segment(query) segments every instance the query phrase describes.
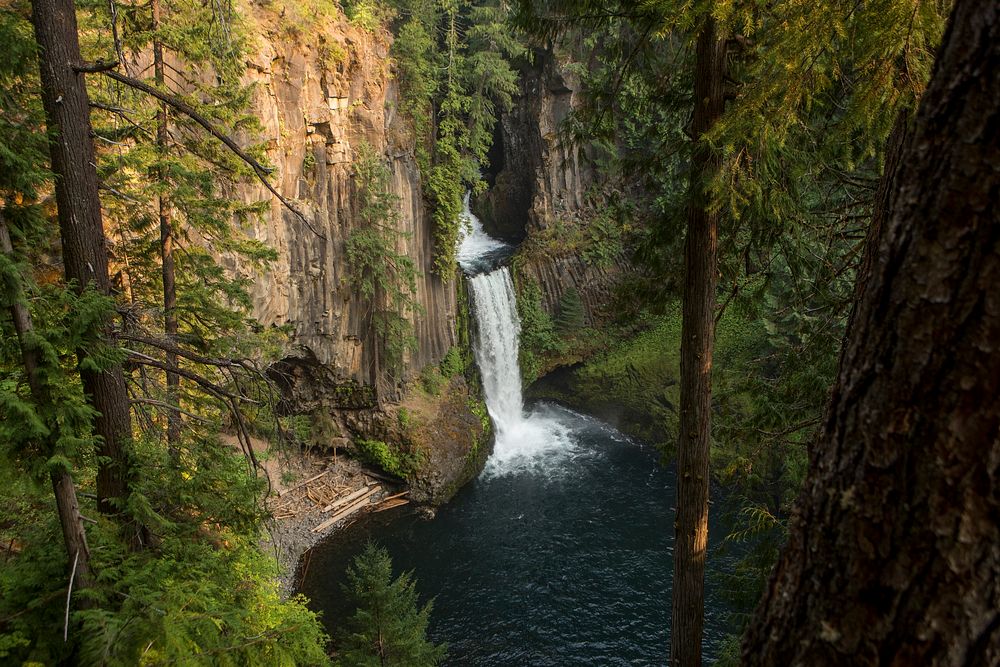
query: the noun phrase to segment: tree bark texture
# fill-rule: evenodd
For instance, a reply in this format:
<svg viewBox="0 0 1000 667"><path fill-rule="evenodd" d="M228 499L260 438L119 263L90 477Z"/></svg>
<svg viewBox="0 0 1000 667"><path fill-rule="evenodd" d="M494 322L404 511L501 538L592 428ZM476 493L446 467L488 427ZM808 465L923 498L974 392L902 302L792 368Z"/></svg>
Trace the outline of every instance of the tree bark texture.
<svg viewBox="0 0 1000 667"><path fill-rule="evenodd" d="M56 178L55 187L62 244L62 256L67 281L75 281L77 290L81 292L90 284L103 294L110 294L107 241L104 234L87 94L83 76L74 69L81 61L74 4L72 0L32 0L32 22L38 44L43 106L45 110L52 168ZM97 453L102 459L97 476L98 507L103 513L118 513L128 493L130 472L127 444L132 435L126 386L120 365L98 371L88 369L85 351L79 350L78 355L82 383L90 404L99 413L95 420L95 430L101 440Z"/></svg>
<svg viewBox="0 0 1000 667"><path fill-rule="evenodd" d="M897 168L867 287L856 309L822 432L811 457L810 472L790 526L790 537L743 642L742 663L748 666L902 665L987 667L1000 664L1000 205L1000 9L995 1L957 0L930 83Z"/></svg>
<svg viewBox="0 0 1000 667"><path fill-rule="evenodd" d="M161 193L158 198L163 296L164 332L168 339L175 343L178 332L178 322L176 314L176 291L173 224L170 199L166 193ZM159 101L156 135L157 153L160 163L157 169L157 176L163 188L169 184L168 170L163 162L166 158L169 144L168 125L169 117L166 102ZM163 43L159 33L161 26L161 0L152 0L152 14L154 79L157 86L163 89L165 82ZM181 431L181 416L177 410L167 410L167 441L171 451L176 453ZM166 371L165 375L168 403L179 408L180 377L177 373ZM166 351L165 361L168 368L176 368L178 361L176 354Z"/></svg>
<svg viewBox="0 0 1000 667"><path fill-rule="evenodd" d="M912 133L912 107L900 111L888 138L882 175L875 193L872 216L866 236L855 282L853 301L855 305L850 314L847 330L852 330L857 310L856 306L861 300L874 268L879 248L879 240L889 214L897 171L901 168L904 150Z"/></svg>
<svg viewBox="0 0 1000 667"><path fill-rule="evenodd" d="M86 588L92 584L89 562L90 554L73 478L68 470L53 470L50 475L58 515L68 556L68 564L77 561L75 581L77 589ZM20 347L25 373L33 399L40 406L52 406L52 399L45 382L42 369L43 359L32 342L33 324L29 310L21 302L22 294L15 294L10 312ZM2 212L0 208L0 251L14 259L14 247ZM56 452L55 440L60 428L55 424L48 424L50 434L43 448L47 456Z"/></svg>
<svg viewBox="0 0 1000 667"><path fill-rule="evenodd" d="M695 102L692 127L694 139L685 249L685 279L683 293L679 432L670 662L675 667L701 666L701 650L704 615L704 576L708 529L709 467L711 383L717 277L717 232L719 213L710 209L709 184L721 169L721 155L701 139L722 115L724 103L725 44L713 19L707 18L699 34L696 47Z"/></svg>

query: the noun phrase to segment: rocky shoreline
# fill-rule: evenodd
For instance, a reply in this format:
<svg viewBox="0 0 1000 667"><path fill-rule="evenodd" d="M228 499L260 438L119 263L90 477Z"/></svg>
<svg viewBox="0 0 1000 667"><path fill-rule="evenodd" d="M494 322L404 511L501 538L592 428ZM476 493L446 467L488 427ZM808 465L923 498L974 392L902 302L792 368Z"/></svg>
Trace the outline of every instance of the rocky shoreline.
<svg viewBox="0 0 1000 667"><path fill-rule="evenodd" d="M266 530L262 538L262 548L267 552L273 553L279 565L278 579L283 595L294 594L298 581L296 576L302 556L315 545L349 526L369 512L378 511L387 507L386 499L397 496L387 504L394 506L407 502L405 484L365 468L359 461L345 456L317 456L305 454L291 457L280 465L284 482L272 476L272 491L266 504L273 517L265 523ZM342 512L345 506L354 510L348 515L328 526L323 526ZM358 493L364 496L344 504L343 500L352 500L350 495ZM328 508L342 502L340 507Z"/></svg>

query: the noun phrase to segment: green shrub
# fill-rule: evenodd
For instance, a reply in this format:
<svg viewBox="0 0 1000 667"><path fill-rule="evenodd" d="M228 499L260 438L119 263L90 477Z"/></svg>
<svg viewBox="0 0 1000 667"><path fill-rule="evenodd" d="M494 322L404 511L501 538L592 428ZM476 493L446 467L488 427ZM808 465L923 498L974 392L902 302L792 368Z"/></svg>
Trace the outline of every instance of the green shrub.
<svg viewBox="0 0 1000 667"><path fill-rule="evenodd" d="M363 439L354 442L361 460L378 468L391 475L404 479L411 478L419 468L421 463L420 457L415 455L400 451L383 441Z"/></svg>
<svg viewBox="0 0 1000 667"><path fill-rule="evenodd" d="M559 352L564 348L560 339L557 335L551 318L542 306L540 288L534 280L528 278L518 280L517 308L521 326L520 349L520 364L523 378L528 382L537 378L541 369L541 358L545 355Z"/></svg>
<svg viewBox="0 0 1000 667"><path fill-rule="evenodd" d="M343 6L344 12L351 24L369 32L374 32L391 20L393 12L390 7L375 0L345 0Z"/></svg>
<svg viewBox="0 0 1000 667"><path fill-rule="evenodd" d="M433 396L439 396L447 381L437 365L429 364L423 368L420 374L420 383L423 389L429 394Z"/></svg>
<svg viewBox="0 0 1000 667"><path fill-rule="evenodd" d="M116 525L83 503L84 511L97 520L87 531L91 554L90 566L99 577L89 592L72 595L68 643L62 640L68 572L58 519L48 507L51 491L6 466L0 466L0 523L5 541L15 537L22 550L6 557L0 579L0 664L164 665L327 665L323 628L300 595L283 600L278 585L278 564L261 546L264 512L257 502L263 492L261 480L248 473L246 462L233 448L213 438L187 439L179 470L160 442L140 437L132 443L135 455L148 464L139 468L131 501L158 539L139 552L125 544ZM17 512L23 523L14 526L12 513ZM89 608L79 604L85 594L90 598Z"/></svg>
<svg viewBox="0 0 1000 667"><path fill-rule="evenodd" d="M463 374L466 369L462 354L458 347L453 346L448 351L442 360L439 365L440 374L446 378L451 378Z"/></svg>
<svg viewBox="0 0 1000 667"><path fill-rule="evenodd" d="M302 168L304 174L313 170L317 163L314 151L311 146L307 146L303 159Z"/></svg>
<svg viewBox="0 0 1000 667"><path fill-rule="evenodd" d="M624 254L626 226L619 220L625 216L620 206L614 203L610 203L591 219L589 220L583 233L584 237L583 246L580 254L583 260L588 264L602 268L608 268L619 258Z"/></svg>

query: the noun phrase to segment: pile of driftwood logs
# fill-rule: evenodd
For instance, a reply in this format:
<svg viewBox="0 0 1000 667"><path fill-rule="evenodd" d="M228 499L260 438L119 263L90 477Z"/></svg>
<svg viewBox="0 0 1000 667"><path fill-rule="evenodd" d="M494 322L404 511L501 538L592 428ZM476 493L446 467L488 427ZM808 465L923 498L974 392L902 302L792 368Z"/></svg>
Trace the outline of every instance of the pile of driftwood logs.
<svg viewBox="0 0 1000 667"><path fill-rule="evenodd" d="M365 484L357 488L337 483L328 469L277 493L278 499L272 508L274 519L279 520L296 518L305 513L317 511L329 517L310 530L314 533L319 533L363 510L383 511L409 503L404 497L410 492L406 491L386 497L379 497L384 487L374 482ZM381 476L365 471L366 475L373 478L386 479Z"/></svg>

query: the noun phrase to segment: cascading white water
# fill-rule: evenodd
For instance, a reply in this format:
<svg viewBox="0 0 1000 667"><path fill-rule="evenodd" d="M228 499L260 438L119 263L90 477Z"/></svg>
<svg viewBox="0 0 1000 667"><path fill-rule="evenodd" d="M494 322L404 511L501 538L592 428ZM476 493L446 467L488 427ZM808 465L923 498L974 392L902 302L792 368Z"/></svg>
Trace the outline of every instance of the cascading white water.
<svg viewBox="0 0 1000 667"><path fill-rule="evenodd" d="M523 417L521 378L518 364L520 323L516 309L514 289L508 267L501 267L489 273L480 274L469 278L469 286L473 301L478 328L478 339L475 345L475 354L482 378L487 405L496 427L498 440L502 439Z"/></svg>
<svg viewBox="0 0 1000 667"><path fill-rule="evenodd" d="M519 362L520 321L517 313L515 292L509 269L505 265L486 272L496 259L510 250L508 245L489 236L469 209L469 195L465 197L463 216L466 220L458 255L460 264L467 273L478 335L473 349L482 378L487 407L495 427L496 435L494 451L487 463L485 473L494 475L539 468L551 470L553 455L573 453L574 447L567 427L550 416L524 412Z"/></svg>
<svg viewBox="0 0 1000 667"><path fill-rule="evenodd" d="M504 242L493 238L486 233L480 220L470 210L470 193L467 192L464 198L461 220L463 224L460 243L457 254L458 262L466 273L472 274L491 269L499 258L510 253L512 249L510 245Z"/></svg>

